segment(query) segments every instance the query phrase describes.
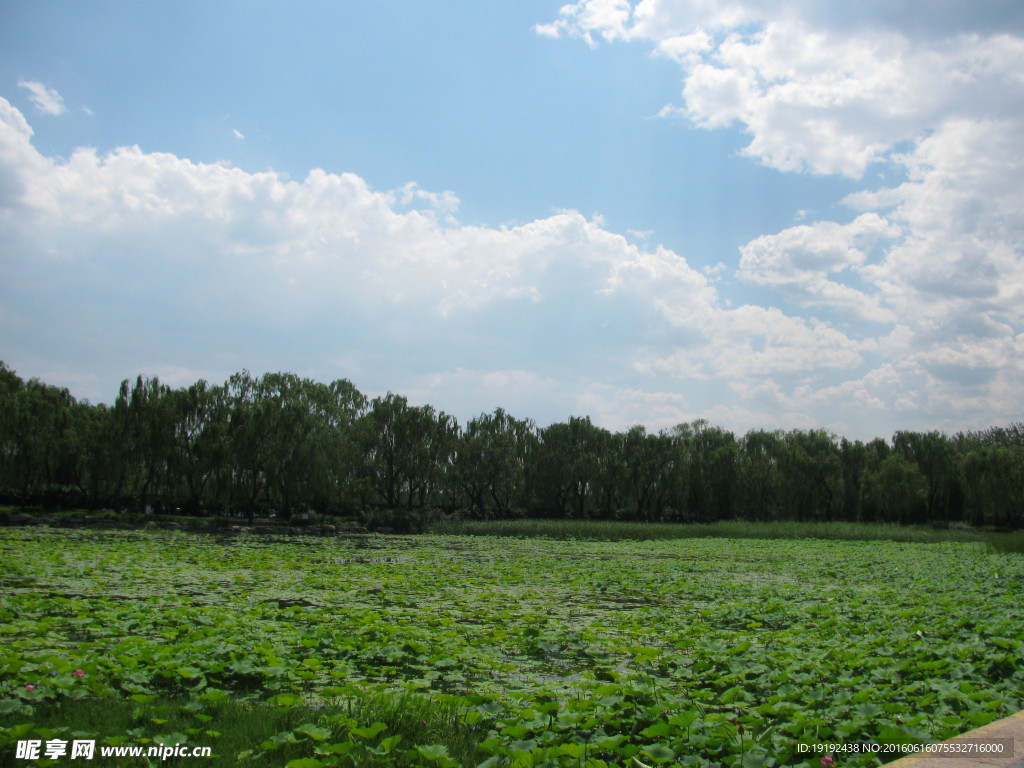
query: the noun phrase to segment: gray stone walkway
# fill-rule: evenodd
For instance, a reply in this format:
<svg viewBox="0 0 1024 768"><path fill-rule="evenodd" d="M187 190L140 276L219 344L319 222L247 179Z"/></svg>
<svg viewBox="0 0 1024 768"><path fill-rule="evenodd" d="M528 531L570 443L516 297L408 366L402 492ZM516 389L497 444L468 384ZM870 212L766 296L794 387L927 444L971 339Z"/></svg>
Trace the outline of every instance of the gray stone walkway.
<svg viewBox="0 0 1024 768"><path fill-rule="evenodd" d="M925 754L911 755L886 764L885 768L1024 768L1024 710L1016 714L961 735L946 742L951 744L1000 740L1011 740L1012 751L1006 750L1002 755L988 754L966 754L948 757L940 757Z"/></svg>

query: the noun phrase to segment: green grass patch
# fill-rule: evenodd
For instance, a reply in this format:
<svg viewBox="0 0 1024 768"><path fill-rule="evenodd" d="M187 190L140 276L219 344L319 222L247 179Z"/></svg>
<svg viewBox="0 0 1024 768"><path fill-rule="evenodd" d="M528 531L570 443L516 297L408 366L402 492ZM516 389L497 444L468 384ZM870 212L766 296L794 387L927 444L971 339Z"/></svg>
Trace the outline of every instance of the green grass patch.
<svg viewBox="0 0 1024 768"><path fill-rule="evenodd" d="M703 524L691 523L649 523L616 521L555 519L463 520L449 518L442 521L434 528L436 533L531 538L535 537L568 540L623 541L668 540L712 537L734 539L814 539L840 541L888 541L926 543L945 542L971 542L985 540L985 534L971 529L941 529L925 526L839 522L798 522L794 521L756 522L737 520Z"/></svg>
<svg viewBox="0 0 1024 768"><path fill-rule="evenodd" d="M985 538L995 550L1008 553L1024 553L1024 531L1017 531L1015 532L1009 532L991 533Z"/></svg>
<svg viewBox="0 0 1024 768"><path fill-rule="evenodd" d="M430 746L436 755L447 755L459 765L476 765L487 757L476 747L482 736L466 719L467 712L457 699L432 699L409 693L396 696L368 695L352 690L344 699L313 705L294 695L278 695L274 704L232 700L221 695L168 698L137 694L126 699L92 698L51 700L0 716L0 765L54 765L42 752L40 760L16 760L16 740L65 740L69 748L62 760L69 761L73 740L93 740L96 749L88 765L107 766L130 764L190 765L201 759L192 755L192 748L210 747L210 757L201 757L202 765L267 767L332 765L356 767L384 763L395 766L417 766L425 764L416 747ZM123 751L141 746L143 757L130 758ZM159 747L175 747L182 756ZM159 748L153 756L147 755L150 747Z"/></svg>

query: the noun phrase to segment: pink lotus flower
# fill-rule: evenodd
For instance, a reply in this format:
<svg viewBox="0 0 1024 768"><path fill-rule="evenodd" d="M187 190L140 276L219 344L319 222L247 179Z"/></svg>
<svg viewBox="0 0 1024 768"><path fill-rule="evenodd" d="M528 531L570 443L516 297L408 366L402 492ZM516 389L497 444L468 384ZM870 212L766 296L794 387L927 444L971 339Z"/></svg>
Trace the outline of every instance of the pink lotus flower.
<svg viewBox="0 0 1024 768"><path fill-rule="evenodd" d="M821 758L821 764L823 768L829 768L834 765L834 759L830 756L827 755Z"/></svg>
<svg viewBox="0 0 1024 768"><path fill-rule="evenodd" d="M35 690L35 685L31 684L27 684L25 687L26 690L30 692Z"/></svg>
<svg viewBox="0 0 1024 768"><path fill-rule="evenodd" d="M86 674L85 673L82 669L77 669L71 673L75 677L82 677Z"/></svg>

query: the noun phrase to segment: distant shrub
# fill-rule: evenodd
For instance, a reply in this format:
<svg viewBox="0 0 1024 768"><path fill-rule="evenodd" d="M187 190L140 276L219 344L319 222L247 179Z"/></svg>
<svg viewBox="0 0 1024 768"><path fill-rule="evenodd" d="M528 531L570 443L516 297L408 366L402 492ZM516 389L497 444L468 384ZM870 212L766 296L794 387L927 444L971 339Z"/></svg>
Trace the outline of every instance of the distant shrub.
<svg viewBox="0 0 1024 768"><path fill-rule="evenodd" d="M360 517L360 521L364 528L373 532L388 534L420 534L431 530L434 525L446 518L441 511L433 507L413 508L405 508L371 507L364 510Z"/></svg>
<svg viewBox="0 0 1024 768"><path fill-rule="evenodd" d="M616 541L621 540L652 540L698 538L801 539L856 540L864 541L881 540L927 543L945 541L980 541L983 536L971 529L938 530L922 526L837 522L753 522L742 520L722 521L711 523L648 523L621 521L551 519L491 520L449 520L440 527L431 527L434 532L452 534L506 536L510 537Z"/></svg>
<svg viewBox="0 0 1024 768"><path fill-rule="evenodd" d="M1017 531L1010 533L994 533L989 535L988 542L996 551L1009 553L1011 552L1024 553L1024 531Z"/></svg>

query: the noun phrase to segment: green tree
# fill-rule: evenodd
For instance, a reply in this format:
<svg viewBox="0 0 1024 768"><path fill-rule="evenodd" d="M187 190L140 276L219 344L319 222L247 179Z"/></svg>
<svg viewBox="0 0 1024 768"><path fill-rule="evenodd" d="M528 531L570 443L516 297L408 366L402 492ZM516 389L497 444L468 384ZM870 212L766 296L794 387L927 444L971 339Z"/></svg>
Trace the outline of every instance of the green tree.
<svg viewBox="0 0 1024 768"><path fill-rule="evenodd" d="M228 452L230 465L227 475L230 481L229 508L242 510L251 518L255 516L268 490L270 474L270 464L273 460L274 440L274 404L267 402L262 381L253 378L248 371L244 370L231 376L226 385L230 410L227 430Z"/></svg>
<svg viewBox="0 0 1024 768"><path fill-rule="evenodd" d="M902 431L893 436L893 450L908 460L915 463L927 481L927 502L920 519L914 521L934 520L949 521L963 519L964 511L963 494L954 444L947 436L938 432L919 433Z"/></svg>
<svg viewBox="0 0 1024 768"><path fill-rule="evenodd" d="M627 501L629 517L636 520L655 521L663 519L674 495L678 489L678 478L676 474L677 457L674 448L672 437L667 433L649 434L643 426L634 426L616 440L625 468L625 477L616 480L623 485L623 495Z"/></svg>
<svg viewBox="0 0 1024 768"><path fill-rule="evenodd" d="M613 433L595 425L591 438L590 450L594 461L591 514L596 517L606 519L613 519L627 512L626 506L631 503L632 494L629 485L629 459L626 454L624 436L620 433Z"/></svg>
<svg viewBox="0 0 1024 768"><path fill-rule="evenodd" d="M268 373L256 380L244 371L228 379L228 392L230 411L226 432L228 437L232 506L244 509L251 517L256 511L274 509L286 516L305 510L333 511L352 502L348 495L355 492L358 461L356 423L363 415L367 400L345 379L326 385L285 373Z"/></svg>
<svg viewBox="0 0 1024 768"><path fill-rule="evenodd" d="M168 459L169 471L176 494L176 502L186 514L199 514L208 505L216 505L216 493L209 490L212 481L227 465L229 444L228 429L230 411L226 390L220 386L211 386L203 379L192 385L169 393L169 407L172 413L172 436Z"/></svg>
<svg viewBox="0 0 1024 768"><path fill-rule="evenodd" d="M311 504L314 508L325 511L353 511L359 504L363 490L360 469L362 465L362 450L356 426L365 414L368 406L368 400L348 379L338 379L326 386L309 383L309 405L317 424L317 433L310 442L313 450L313 471L308 475Z"/></svg>
<svg viewBox="0 0 1024 768"><path fill-rule="evenodd" d="M499 407L492 414L482 414L468 421L459 441L453 476L467 499L471 510L479 517L508 517L515 507L525 507L527 469L537 446L536 430L532 421L515 419Z"/></svg>
<svg viewBox="0 0 1024 768"><path fill-rule="evenodd" d="M745 515L756 520L774 520L780 516L782 499L781 491L780 458L785 449L782 432L749 431L742 439L738 448L738 467L740 500L739 505Z"/></svg>
<svg viewBox="0 0 1024 768"><path fill-rule="evenodd" d="M801 520L833 520L837 498L841 491L842 475L839 449L834 436L823 430L792 430L783 436L784 451L781 455L782 486L781 490L792 515Z"/></svg>
<svg viewBox="0 0 1024 768"><path fill-rule="evenodd" d="M601 440L600 429L594 426L588 417L572 417L565 423L555 423L541 430L539 434L539 447L533 473L535 499L540 511L558 516L583 518L590 517L593 495L596 485L599 462L598 454Z"/></svg>
<svg viewBox="0 0 1024 768"><path fill-rule="evenodd" d="M928 481L917 465L901 454L893 452L876 467L866 472L863 481L863 491L866 504L876 512L877 520L890 523L915 523L921 521L927 508Z"/></svg>
<svg viewBox="0 0 1024 768"><path fill-rule="evenodd" d="M976 525L994 525L1007 528L1019 528L1024 526L1024 425L1016 423L1006 428L994 428L978 433L958 437L957 442L962 481L965 492L965 508L970 521Z"/></svg>
<svg viewBox="0 0 1024 768"><path fill-rule="evenodd" d="M735 505L737 482L737 445L733 433L701 419L690 423L678 425L672 432L685 478L686 500L685 517L703 522L734 518L736 511Z"/></svg>
<svg viewBox="0 0 1024 768"><path fill-rule="evenodd" d="M458 425L454 418L429 406L411 406L405 397L389 393L373 400L365 417L362 431L366 454L366 471L370 484L387 506L396 507L404 502L407 507L422 506L431 501L443 503L449 469L455 461L458 433Z"/></svg>
<svg viewBox="0 0 1024 768"><path fill-rule="evenodd" d="M156 377L146 378L140 375L132 386L127 380L122 381L114 407L115 428L122 439L119 462L126 470L129 486L139 508L146 509L152 501L161 501L167 488L168 471L172 448L176 414L171 403L171 390Z"/></svg>
<svg viewBox="0 0 1024 768"><path fill-rule="evenodd" d="M77 471L68 463L76 461L77 457L71 447L71 409L76 403L68 390L44 384L35 378L23 383L11 370L2 365L0 377L0 420L3 424L0 442L3 448L3 465L9 489L24 503L47 500L58 487L74 482Z"/></svg>
<svg viewBox="0 0 1024 768"><path fill-rule="evenodd" d="M80 469L78 484L86 504L92 508L121 506L127 477L124 452L120 446L121 438L116 428L113 410L104 404L94 405L79 403L73 410L72 414Z"/></svg>

